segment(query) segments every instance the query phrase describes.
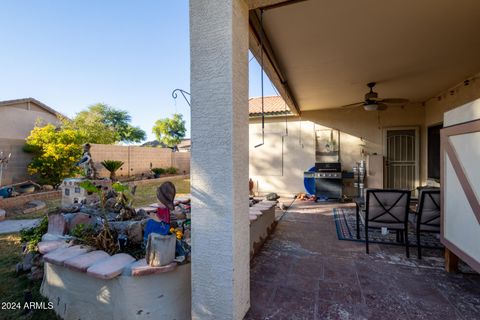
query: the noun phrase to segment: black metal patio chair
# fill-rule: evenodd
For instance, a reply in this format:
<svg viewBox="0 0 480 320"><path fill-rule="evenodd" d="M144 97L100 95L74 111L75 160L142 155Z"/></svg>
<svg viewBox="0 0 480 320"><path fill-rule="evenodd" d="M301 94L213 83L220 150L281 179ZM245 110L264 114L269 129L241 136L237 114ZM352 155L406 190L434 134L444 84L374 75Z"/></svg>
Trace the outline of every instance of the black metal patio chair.
<svg viewBox="0 0 480 320"><path fill-rule="evenodd" d="M409 205L410 203L411 192L407 190L387 189L368 189L366 193L365 218L364 216L365 226L365 233L366 253L369 254L369 228L375 228L380 229L384 227L394 231L401 232L404 236L404 241L406 248L406 256L409 257L408 224Z"/></svg>
<svg viewBox="0 0 480 320"><path fill-rule="evenodd" d="M421 259L421 232L434 233L440 233L440 191L437 187L436 189L423 189L420 191L419 202L417 208L416 214L412 217L411 221L415 227L417 240L418 258Z"/></svg>

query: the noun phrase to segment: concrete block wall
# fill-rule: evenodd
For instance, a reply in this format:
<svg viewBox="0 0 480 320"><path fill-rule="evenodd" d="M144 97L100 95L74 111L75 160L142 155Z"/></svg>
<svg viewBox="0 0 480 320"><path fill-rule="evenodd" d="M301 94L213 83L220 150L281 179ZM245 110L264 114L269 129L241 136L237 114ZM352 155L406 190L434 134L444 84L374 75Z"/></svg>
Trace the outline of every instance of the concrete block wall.
<svg viewBox="0 0 480 320"><path fill-rule="evenodd" d="M171 149L165 148L136 147L130 147L130 157L129 161L130 165L130 174L140 174L144 172L150 172L151 168L161 167L163 168L172 166L172 153Z"/></svg>
<svg viewBox="0 0 480 320"><path fill-rule="evenodd" d="M98 173L102 177L108 177L109 173L101 164L102 161L107 160L112 160L123 161L124 163L120 170L117 171L117 176L129 176L129 166L128 162L129 158L129 147L113 145L92 144L91 152L94 163Z"/></svg>
<svg viewBox="0 0 480 320"><path fill-rule="evenodd" d="M100 163L105 160L115 160L122 161L125 163L117 173L117 176L122 177L145 174L150 173L151 169L157 167L164 168L172 166L178 168L179 173L190 173L190 152L173 152L168 148L159 148L132 146L109 145L93 144L91 151L93 159L100 177L109 177L109 172Z"/></svg>
<svg viewBox="0 0 480 320"><path fill-rule="evenodd" d="M175 152L173 153L172 154L172 166L178 168L178 173L182 175L185 171L186 174L190 173L190 163L191 153L189 152Z"/></svg>
<svg viewBox="0 0 480 320"><path fill-rule="evenodd" d="M109 172L100 163L105 160L117 160L125 162L122 168L117 172L117 176L141 175L143 173L150 173L151 168L159 167L164 168L172 166L178 168L178 173L190 174L190 152L173 152L168 148L158 148L131 146L108 145L92 144L92 155L98 172L101 177L109 177ZM33 178L28 174L28 167L33 156L23 151L25 140L19 139L0 139L0 150L5 154L11 153L11 159L3 174L2 185L6 185L31 179Z"/></svg>

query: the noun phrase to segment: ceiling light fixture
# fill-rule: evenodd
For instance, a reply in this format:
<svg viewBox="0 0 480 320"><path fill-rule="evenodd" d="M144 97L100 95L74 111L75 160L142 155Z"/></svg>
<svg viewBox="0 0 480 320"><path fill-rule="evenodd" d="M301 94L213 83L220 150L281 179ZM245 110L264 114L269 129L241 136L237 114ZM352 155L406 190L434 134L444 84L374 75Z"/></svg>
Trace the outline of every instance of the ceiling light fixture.
<svg viewBox="0 0 480 320"><path fill-rule="evenodd" d="M374 111L378 110L378 106L379 107L377 103L373 102L368 102L370 103L364 104L364 109L367 111Z"/></svg>

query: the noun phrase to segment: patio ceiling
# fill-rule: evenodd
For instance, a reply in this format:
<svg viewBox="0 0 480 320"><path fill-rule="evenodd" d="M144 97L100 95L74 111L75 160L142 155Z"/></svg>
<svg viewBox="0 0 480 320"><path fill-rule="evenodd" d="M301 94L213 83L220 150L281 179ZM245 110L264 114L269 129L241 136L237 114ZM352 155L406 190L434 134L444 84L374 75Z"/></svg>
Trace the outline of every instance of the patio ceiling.
<svg viewBox="0 0 480 320"><path fill-rule="evenodd" d="M368 90L366 83L374 81L378 83L375 89L382 98L397 97L409 99L413 102L423 102L480 71L480 20L478 16L480 1L474 0L440 1L436 0L413 1L353 0L336 1L316 0L299 1L251 0L250 8L266 7L263 16L264 31L265 67L267 73L294 112L296 107L301 111L333 108L360 101ZM250 50L260 60L259 40L261 32L258 8L250 14ZM283 2L284 6L276 5ZM265 7L272 4L276 6Z"/></svg>

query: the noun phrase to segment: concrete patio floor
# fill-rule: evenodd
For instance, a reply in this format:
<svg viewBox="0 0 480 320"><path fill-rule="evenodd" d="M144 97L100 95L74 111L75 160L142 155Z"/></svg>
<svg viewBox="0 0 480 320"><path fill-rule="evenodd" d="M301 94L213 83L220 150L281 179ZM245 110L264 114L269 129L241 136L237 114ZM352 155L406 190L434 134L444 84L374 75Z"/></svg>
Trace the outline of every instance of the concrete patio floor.
<svg viewBox="0 0 480 320"><path fill-rule="evenodd" d="M372 244L370 248L370 255L366 255L364 243L338 240L331 208L341 205L322 205L296 201L279 222L275 231L257 256L252 260L251 271L251 309L244 319L480 319L480 276L463 267L464 273L450 274L443 270L442 250L423 250L424 259L418 260L416 256L416 248L412 248L410 260L406 258L404 247Z"/></svg>

